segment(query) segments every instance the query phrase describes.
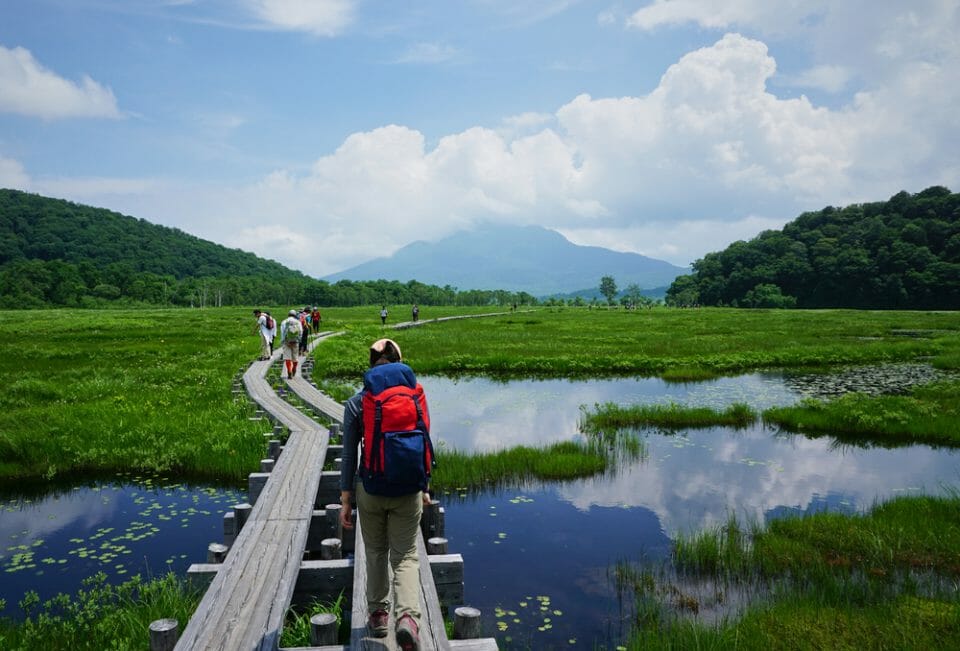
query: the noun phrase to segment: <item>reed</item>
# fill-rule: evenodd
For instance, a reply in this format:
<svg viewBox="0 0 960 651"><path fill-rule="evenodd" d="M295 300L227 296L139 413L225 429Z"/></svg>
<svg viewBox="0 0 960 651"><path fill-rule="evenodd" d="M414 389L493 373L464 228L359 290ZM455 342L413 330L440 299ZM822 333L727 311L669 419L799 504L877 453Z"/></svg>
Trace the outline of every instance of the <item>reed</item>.
<svg viewBox="0 0 960 651"><path fill-rule="evenodd" d="M341 593L335 601L331 603L316 601L302 612L290 609L281 635L280 646L284 648L311 647L311 628L310 619L315 615L323 613L331 613L337 616L338 636L342 641L344 637L349 638L349 631L344 631L345 623L343 612L345 601L344 593Z"/></svg>
<svg viewBox="0 0 960 651"><path fill-rule="evenodd" d="M98 651L105 649L129 650L149 648L149 624L157 619L176 618L183 629L199 602L202 595L173 573L146 582L137 576L119 585L108 584L104 574L100 573L86 580L85 588L72 597L62 594L41 604L35 592L28 593L20 603L27 616L22 622L0 621L0 647L7 651L32 651L36 649L62 649Z"/></svg>
<svg viewBox="0 0 960 651"><path fill-rule="evenodd" d="M596 432L608 429L619 429L643 427L657 427L670 430L724 426L736 428L748 427L757 421L758 414L746 404L735 403L722 410L706 407L689 407L673 403L665 405L634 405L623 407L612 402L594 406L594 411L583 411L581 422L582 430L590 432Z"/></svg>
<svg viewBox="0 0 960 651"><path fill-rule="evenodd" d="M861 394L848 394L830 401L808 399L795 406L769 408L762 413L764 422L777 425L787 430L814 436L830 435L841 440L851 440L883 446L892 446L910 443L922 443L950 446L960 446L960 381L942 381L916 388L907 396L883 396L873 397Z"/></svg>

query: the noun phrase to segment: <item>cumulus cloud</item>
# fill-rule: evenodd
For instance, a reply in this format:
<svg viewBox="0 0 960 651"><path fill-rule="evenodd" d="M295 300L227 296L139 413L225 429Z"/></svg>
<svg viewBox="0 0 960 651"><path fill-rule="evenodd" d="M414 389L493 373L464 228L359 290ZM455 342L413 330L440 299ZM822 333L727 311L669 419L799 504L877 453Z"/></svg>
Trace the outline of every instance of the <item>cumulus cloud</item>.
<svg viewBox="0 0 960 651"><path fill-rule="evenodd" d="M0 111L47 119L82 118L121 118L113 92L85 75L78 83L65 79L41 65L28 50L21 47L10 49L0 46Z"/></svg>
<svg viewBox="0 0 960 651"><path fill-rule="evenodd" d="M315 35L328 37L337 35L353 22L356 0L245 0L246 6L256 17L270 27L284 30L309 32Z"/></svg>
<svg viewBox="0 0 960 651"><path fill-rule="evenodd" d="M234 246L258 244L258 251L321 275L372 257L387 255L415 239L436 239L482 220L544 225L561 231L577 242L638 251L683 265L736 239L748 239L766 228L777 228L803 210L856 201L882 199L902 189L916 191L934 183L955 184L959 158L943 135L960 133L949 103L938 110L926 101L937 89L945 74L937 67L919 67L887 89L860 92L850 104L836 110L818 106L805 97L782 99L767 88L778 67L764 43L731 32L710 46L688 53L665 71L658 86L647 94L615 98L576 97L550 114L525 114L506 119L498 129L476 127L440 138L431 148L421 132L396 124L350 135L337 150L317 160L307 173L280 169L241 194L235 214L250 214L255 207L280 222L286 213L324 246L322 264L306 253L297 258L298 244L235 236Z"/></svg>

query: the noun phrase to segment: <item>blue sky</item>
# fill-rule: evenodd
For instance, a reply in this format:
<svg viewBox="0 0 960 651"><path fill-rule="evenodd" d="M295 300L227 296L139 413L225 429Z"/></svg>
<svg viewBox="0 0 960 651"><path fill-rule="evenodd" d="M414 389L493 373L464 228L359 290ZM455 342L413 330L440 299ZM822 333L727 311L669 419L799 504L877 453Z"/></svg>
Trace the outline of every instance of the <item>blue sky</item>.
<svg viewBox="0 0 960 651"><path fill-rule="evenodd" d="M739 239L781 226L804 210L878 199L939 184L960 191L960 0L611 0L476 0L450 1L296 0L3 0L0 4L0 185L112 209L262 255L317 277L387 254L414 240L434 240L482 222L536 224L557 230L575 242L631 251L683 265Z"/></svg>

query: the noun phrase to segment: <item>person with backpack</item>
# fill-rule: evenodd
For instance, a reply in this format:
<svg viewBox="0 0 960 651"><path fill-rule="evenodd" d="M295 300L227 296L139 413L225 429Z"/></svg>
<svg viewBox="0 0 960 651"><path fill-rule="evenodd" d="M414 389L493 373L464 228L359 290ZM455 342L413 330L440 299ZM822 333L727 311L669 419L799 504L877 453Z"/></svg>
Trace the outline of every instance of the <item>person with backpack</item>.
<svg viewBox="0 0 960 651"><path fill-rule="evenodd" d="M313 330L314 334L318 334L320 324L322 320L321 314L317 306L313 306L311 314L311 323Z"/></svg>
<svg viewBox="0 0 960 651"><path fill-rule="evenodd" d="M272 339L270 329L268 326L268 314L258 309L254 309L253 314L255 318L254 333L259 335L261 347L259 361L265 361L269 359L272 353Z"/></svg>
<svg viewBox="0 0 960 651"><path fill-rule="evenodd" d="M281 340L282 344L283 358L287 371L287 379L293 378L296 374L298 362L299 344L302 331L301 323L296 310L290 309L288 316L281 324Z"/></svg>
<svg viewBox="0 0 960 651"><path fill-rule="evenodd" d="M310 331L310 327L309 320L310 314L306 306L299 314L299 318L301 326L301 333L299 343L299 354L306 355L308 351L308 339Z"/></svg>
<svg viewBox="0 0 960 651"><path fill-rule="evenodd" d="M380 312L380 316L382 324L383 325L385 325L388 314L388 312L386 306L384 305L381 310Z"/></svg>
<svg viewBox="0 0 960 651"><path fill-rule="evenodd" d="M277 323L268 310L263 313L266 315L268 331L269 347L271 358L274 350L274 344L277 332Z"/></svg>
<svg viewBox="0 0 960 651"><path fill-rule="evenodd" d="M429 414L423 389L411 368L402 362L400 347L391 339L381 339L371 344L368 370L364 373L362 390L344 403L342 468L341 475L341 525L348 530L354 527L351 505L355 494L366 559L368 626L371 636L387 636L390 618L390 571L392 567L396 639L402 651L419 651L420 600L418 547L419 525L424 504L431 504L428 489L434 458L429 433Z"/></svg>

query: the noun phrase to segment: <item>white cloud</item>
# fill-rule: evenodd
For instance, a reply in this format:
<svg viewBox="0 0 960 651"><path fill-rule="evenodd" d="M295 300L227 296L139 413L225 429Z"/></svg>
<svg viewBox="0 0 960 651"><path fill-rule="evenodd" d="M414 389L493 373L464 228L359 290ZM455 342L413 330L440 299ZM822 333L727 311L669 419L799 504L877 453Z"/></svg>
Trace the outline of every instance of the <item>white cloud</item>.
<svg viewBox="0 0 960 651"><path fill-rule="evenodd" d="M113 92L85 75L79 83L72 82L43 67L28 50L20 47L10 49L0 46L0 111L14 113L46 119L81 118L121 118Z"/></svg>
<svg viewBox="0 0 960 651"><path fill-rule="evenodd" d="M338 35L353 22L356 0L245 0L247 6L256 17L271 27L291 31L304 31L315 35L329 37Z"/></svg>
<svg viewBox="0 0 960 651"><path fill-rule="evenodd" d="M902 189L915 192L934 184L958 186L960 123L954 107L960 104L960 67L957 56L934 62L914 59L897 67L885 84L862 88L841 108L819 107L807 98L779 98L768 87L778 68L765 42L729 33L710 46L687 53L665 71L658 85L649 92L614 98L577 96L550 115L531 113L507 117L497 129L475 127L443 137L428 147L424 133L397 124L349 135L335 151L319 158L305 173L298 168L278 169L250 186L151 190L123 205L132 214L183 228L204 237L249 250L319 276L392 252L416 239L435 239L480 221L538 224L557 229L579 242L643 252L681 265L767 228L777 228L803 210L888 197Z"/></svg>
<svg viewBox="0 0 960 651"><path fill-rule="evenodd" d="M21 163L16 160L0 156L0 188L27 190L30 185L30 178Z"/></svg>

